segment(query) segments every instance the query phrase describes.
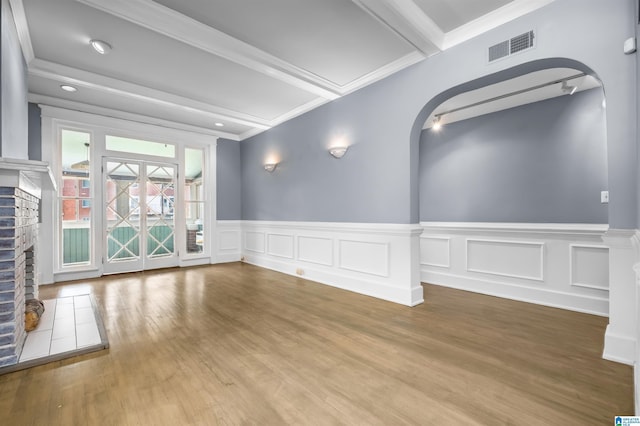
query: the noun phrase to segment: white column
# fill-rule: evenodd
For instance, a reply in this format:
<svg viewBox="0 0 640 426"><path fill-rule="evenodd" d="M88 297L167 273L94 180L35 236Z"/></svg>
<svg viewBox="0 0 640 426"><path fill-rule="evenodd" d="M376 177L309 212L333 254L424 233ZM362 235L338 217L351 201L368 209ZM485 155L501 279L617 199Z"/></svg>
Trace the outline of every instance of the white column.
<svg viewBox="0 0 640 426"><path fill-rule="evenodd" d="M621 230L611 229L603 236L603 240L609 247L609 280L610 284L609 303L609 323L606 330L603 358L623 363L633 365L636 358L637 324L637 307L636 274L633 267L639 260L640 233L635 230Z"/></svg>

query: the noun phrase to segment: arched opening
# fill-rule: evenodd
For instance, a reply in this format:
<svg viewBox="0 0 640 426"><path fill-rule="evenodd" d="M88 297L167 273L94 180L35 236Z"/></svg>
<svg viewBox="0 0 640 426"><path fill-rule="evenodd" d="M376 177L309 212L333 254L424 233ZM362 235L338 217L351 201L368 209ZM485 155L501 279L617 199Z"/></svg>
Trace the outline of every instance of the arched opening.
<svg viewBox="0 0 640 426"><path fill-rule="evenodd" d="M441 93L428 102L417 117L412 130L418 216L424 230L420 246L421 281L487 294L600 315L609 315L609 251L602 239L608 228L608 206L604 198L608 192L607 132L603 86L595 73L583 64L567 59L548 59L528 63L457 86ZM442 126L438 132L434 127L435 122Z"/></svg>
<svg viewBox="0 0 640 426"><path fill-rule="evenodd" d="M436 107L425 121L420 140L419 190L420 194L420 221L603 224L608 223L607 204L601 202L602 193L608 191L606 129L603 92L600 82L594 77L573 68L551 68L530 73L453 96Z"/></svg>

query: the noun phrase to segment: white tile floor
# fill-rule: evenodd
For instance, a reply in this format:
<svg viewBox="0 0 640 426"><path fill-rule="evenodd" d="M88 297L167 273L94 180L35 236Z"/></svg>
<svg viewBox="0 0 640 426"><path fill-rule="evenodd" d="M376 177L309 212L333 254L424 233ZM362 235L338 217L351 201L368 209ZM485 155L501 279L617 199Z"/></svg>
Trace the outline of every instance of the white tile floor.
<svg viewBox="0 0 640 426"><path fill-rule="evenodd" d="M101 340L97 324L89 295L78 295L48 300L44 300L45 311L36 329L28 333L23 348L19 362L41 358L90 346L100 344Z"/></svg>

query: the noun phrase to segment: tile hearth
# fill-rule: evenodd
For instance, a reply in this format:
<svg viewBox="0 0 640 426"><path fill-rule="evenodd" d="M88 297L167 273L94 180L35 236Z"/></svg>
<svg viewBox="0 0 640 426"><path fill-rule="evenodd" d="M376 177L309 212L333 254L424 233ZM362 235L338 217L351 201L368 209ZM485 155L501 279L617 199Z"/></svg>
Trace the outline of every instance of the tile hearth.
<svg viewBox="0 0 640 426"><path fill-rule="evenodd" d="M76 294L53 299L43 300L45 310L36 329L28 333L24 343L19 361L12 365L0 367L0 375L41 365L109 348L106 330L94 299L90 294Z"/></svg>
<svg viewBox="0 0 640 426"><path fill-rule="evenodd" d="M100 333L89 295L80 295L48 300L44 300L45 311L36 329L28 333L19 362L45 357L79 349L101 343Z"/></svg>

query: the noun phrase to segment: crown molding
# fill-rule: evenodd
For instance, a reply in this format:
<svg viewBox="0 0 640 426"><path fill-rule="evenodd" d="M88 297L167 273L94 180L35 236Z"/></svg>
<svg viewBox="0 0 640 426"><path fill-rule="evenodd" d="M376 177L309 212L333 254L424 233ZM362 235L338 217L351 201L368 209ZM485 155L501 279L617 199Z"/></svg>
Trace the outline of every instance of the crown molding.
<svg viewBox="0 0 640 426"><path fill-rule="evenodd" d="M331 100L340 97L340 87L334 83L276 57L270 54L171 9L150 0L75 0L81 3L126 20L143 27L248 68L284 82L292 86Z"/></svg>
<svg viewBox="0 0 640 426"><path fill-rule="evenodd" d="M224 120L238 124L265 129L271 127L270 121L223 108L177 95L93 73L35 58L28 69L30 75L56 81L61 83L74 85L116 95L122 97L178 109L188 112L208 115L214 120Z"/></svg>
<svg viewBox="0 0 640 426"><path fill-rule="evenodd" d="M29 65L34 60L35 56L31 40L27 19L22 0L9 0L10 5L13 18L16 27L21 48L25 62Z"/></svg>
<svg viewBox="0 0 640 426"><path fill-rule="evenodd" d="M464 42L481 34L552 3L555 0L516 0L508 4L476 19L445 34L442 46L443 50Z"/></svg>
<svg viewBox="0 0 640 426"><path fill-rule="evenodd" d="M184 131L209 137L230 139L238 141L237 135L173 121L107 108L43 95L33 94L28 94L28 102L38 104L50 116L58 116L51 111L60 111L63 116L70 114L78 114L79 118L93 116L106 117L106 119L113 119L124 120L128 122L146 125L151 125L172 130Z"/></svg>

